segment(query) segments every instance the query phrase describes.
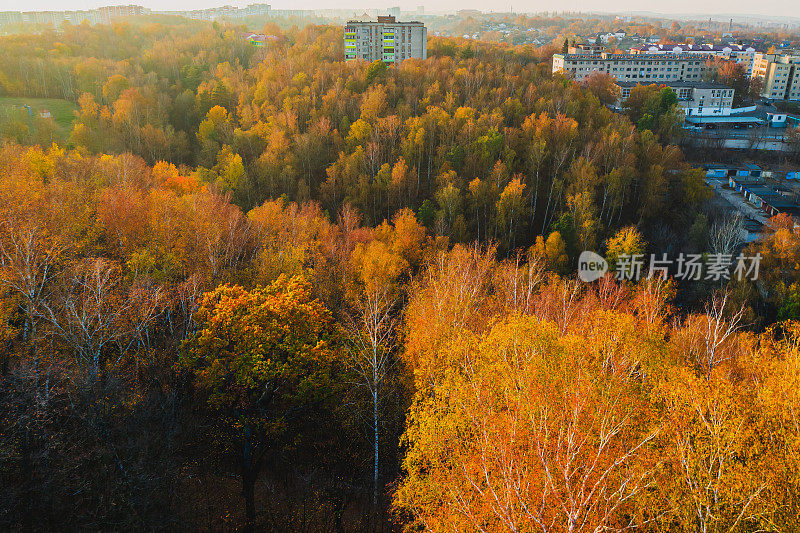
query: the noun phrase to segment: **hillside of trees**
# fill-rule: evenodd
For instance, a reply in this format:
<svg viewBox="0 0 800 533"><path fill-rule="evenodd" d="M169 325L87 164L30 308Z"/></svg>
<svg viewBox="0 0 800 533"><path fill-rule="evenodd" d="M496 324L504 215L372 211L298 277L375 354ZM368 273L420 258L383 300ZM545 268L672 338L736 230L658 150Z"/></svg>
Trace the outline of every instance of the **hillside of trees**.
<svg viewBox="0 0 800 533"><path fill-rule="evenodd" d="M632 223L679 228L692 223L702 186L701 178L683 163L680 152L601 105L608 88L599 86L597 95L563 79L551 79L549 57L521 49L434 39L427 62L409 61L391 70L382 64L344 64L341 28L311 26L284 34L277 28L266 29L281 36L265 50L256 50L236 30L186 24L73 28L60 34L6 37L0 62L0 94L61 98L77 102L80 107L67 145L85 154L133 153L152 165L164 160L231 197L245 211L281 194L296 202L315 200L331 215L347 203L359 211L369 226L391 219L398 210L410 207L427 227L455 242L498 240L508 249L531 244L560 220L574 232L574 245L582 249L599 244L609 229ZM9 123L5 135L25 143L28 125Z"/></svg>
<svg viewBox="0 0 800 533"><path fill-rule="evenodd" d="M608 84L599 78L584 86L551 74L546 50L432 38L427 61L407 60L400 66L343 62L341 27L265 28L278 37L262 50L241 39L241 28L173 20L88 27L0 38L0 97L60 99L78 106L68 136L56 138L46 119L10 113L0 123L0 528L13 530L476 531L795 531L799 509L800 430L796 418L800 372L800 232L786 216L772 219L770 234L744 251L763 255L759 281L716 279L685 286L672 280L617 281L610 275L588 285L574 279L577 254L597 249L612 262L625 253L730 252L733 221L714 210L701 171L690 167L672 141L674 103L658 89L641 90L627 116L607 110Z"/></svg>

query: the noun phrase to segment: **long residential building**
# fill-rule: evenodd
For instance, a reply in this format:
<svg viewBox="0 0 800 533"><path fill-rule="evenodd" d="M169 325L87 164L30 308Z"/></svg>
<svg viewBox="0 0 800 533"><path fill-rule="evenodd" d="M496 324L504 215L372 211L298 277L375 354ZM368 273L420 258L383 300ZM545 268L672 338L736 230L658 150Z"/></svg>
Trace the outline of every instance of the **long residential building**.
<svg viewBox="0 0 800 533"><path fill-rule="evenodd" d="M399 63L408 58L427 59L427 30L423 23L414 21L408 22L397 22L395 16L378 16L376 22L349 21L344 30L344 38L345 60L351 60L362 59L369 62L380 60L387 63Z"/></svg>
<svg viewBox="0 0 800 533"><path fill-rule="evenodd" d="M763 83L761 97L772 100L800 100L800 55L757 53L755 57L752 77L761 79Z"/></svg>
<svg viewBox="0 0 800 533"><path fill-rule="evenodd" d="M225 5L216 7L192 10L162 11L158 11L154 13L184 17L195 20L215 21L221 19L237 19L252 16L268 16L277 14L272 8L270 4L259 3L257 4L251 4L243 8L229 5Z"/></svg>
<svg viewBox="0 0 800 533"><path fill-rule="evenodd" d="M701 44L651 44L635 47L630 49L631 54L678 54L711 55L718 58L733 61L741 65L744 69L747 76L751 76L754 59L757 50L751 46L730 43L725 45Z"/></svg>
<svg viewBox="0 0 800 533"><path fill-rule="evenodd" d="M151 9L136 5L115 5L86 10L42 11L10 11L0 12L0 27L15 24L34 24L51 25L57 28L66 23L76 25L85 22L92 24L102 23L107 24L118 18L150 15Z"/></svg>
<svg viewBox="0 0 800 533"><path fill-rule="evenodd" d="M243 8L227 5L213 8L182 11L156 11L137 5L118 5L106 6L88 10L42 11L0 11L0 27L16 24L36 24L51 25L57 28L68 22L72 24L80 24L84 22L91 24L108 24L119 18L144 16L154 14L182 16L191 19L211 21L224 18L236 19L251 16L269 16L272 12L270 4L256 3Z"/></svg>
<svg viewBox="0 0 800 533"><path fill-rule="evenodd" d="M562 71L580 81L596 72L602 72L613 76L618 82L665 83L676 81L702 81L705 74L710 72L715 68L706 63L714 57L706 54L675 54L671 53L654 55L603 53L597 54L554 54L552 69L554 73Z"/></svg>

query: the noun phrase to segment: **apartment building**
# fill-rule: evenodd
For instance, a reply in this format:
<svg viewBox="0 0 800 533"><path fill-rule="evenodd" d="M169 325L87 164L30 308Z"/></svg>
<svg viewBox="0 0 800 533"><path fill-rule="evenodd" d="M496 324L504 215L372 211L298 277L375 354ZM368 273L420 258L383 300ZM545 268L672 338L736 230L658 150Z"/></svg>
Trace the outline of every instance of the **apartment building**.
<svg viewBox="0 0 800 533"><path fill-rule="evenodd" d="M57 28L68 22L75 25L83 23L85 21L91 24L99 23L100 19L98 10L74 10L72 11L35 11L0 14L0 26L16 23L31 24L50 25Z"/></svg>
<svg viewBox="0 0 800 533"><path fill-rule="evenodd" d="M701 54L676 54L672 53L653 55L631 54L616 54L603 52L599 54L554 54L552 72L562 71L580 81L596 72L604 72L623 82L656 83L664 83L682 81L702 81L704 76L714 69L706 63L714 56Z"/></svg>
<svg viewBox="0 0 800 533"><path fill-rule="evenodd" d="M90 24L109 23L118 18L149 15L152 10L136 5L118 5L116 6L108 6L87 10L43 11L9 12L0 12L0 26L11 24L32 24L51 25L57 29L66 23L76 25L86 22Z"/></svg>
<svg viewBox="0 0 800 533"><path fill-rule="evenodd" d="M757 53L754 60L752 77L762 79L763 85L761 97L773 100L800 100L800 55Z"/></svg>
<svg viewBox="0 0 800 533"><path fill-rule="evenodd" d="M344 34L345 60L351 60L362 59L369 62L379 60L389 63L399 63L408 58L427 59L427 30L423 23L414 21L410 22L397 22L395 16L378 16L376 22L349 21L345 27Z"/></svg>
<svg viewBox="0 0 800 533"><path fill-rule="evenodd" d="M107 24L117 18L140 16L145 16L151 14L151 9L136 5L115 5L113 6L105 6L97 9L101 22Z"/></svg>
<svg viewBox="0 0 800 533"><path fill-rule="evenodd" d="M157 14L162 14L180 16L195 20L214 21L222 19L238 19L251 16L285 16L285 13L278 11L272 9L270 4L258 3L260 4L251 4L243 8L239 8L235 6L227 5L209 8L184 11L158 11Z"/></svg>
<svg viewBox="0 0 800 533"><path fill-rule="evenodd" d="M229 5L222 6L204 9L189 10L183 11L158 11L157 14L179 16L194 20L213 21L226 18L235 18L239 8Z"/></svg>
<svg viewBox="0 0 800 533"><path fill-rule="evenodd" d="M710 82L685 82L684 81L663 83L668 86L676 93L679 104L683 109L687 117L728 116L732 114L733 105L734 89L728 87L723 84ZM629 82L618 82L617 84L620 88L621 101L626 100L630 95L632 88L641 84Z"/></svg>
<svg viewBox="0 0 800 533"><path fill-rule="evenodd" d="M21 24L23 21L22 13L18 11L0 11L0 27L8 25L17 24Z"/></svg>
<svg viewBox="0 0 800 533"><path fill-rule="evenodd" d="M701 44L652 44L635 47L630 49L631 54L680 54L711 55L718 58L733 61L742 66L749 77L752 73L754 58L757 52L755 48L751 46L731 43L725 45Z"/></svg>

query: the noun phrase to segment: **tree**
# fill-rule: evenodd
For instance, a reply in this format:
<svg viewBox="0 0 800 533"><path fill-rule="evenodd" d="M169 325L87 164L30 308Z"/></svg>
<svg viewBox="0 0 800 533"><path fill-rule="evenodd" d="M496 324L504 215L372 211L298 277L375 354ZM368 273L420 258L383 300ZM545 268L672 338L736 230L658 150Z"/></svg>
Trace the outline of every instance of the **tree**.
<svg viewBox="0 0 800 533"><path fill-rule="evenodd" d="M299 276L289 278L282 276L271 284L248 291L239 286L223 285L205 294L196 315L198 332L185 342L181 362L193 377L198 390L202 392L211 408L220 413L220 422L232 440L240 468L246 512L246 527L250 531L256 527L255 484L262 469L282 445L288 444L297 430L298 419L305 417L313 406L332 402L336 371L339 361L336 353L337 333L330 312L317 300L312 298L308 282Z"/></svg>
<svg viewBox="0 0 800 533"><path fill-rule="evenodd" d="M524 223L525 219L525 215L524 184L522 184L521 179L517 177L510 181L503 190L496 203L498 222L498 226L504 230L504 234L503 241L507 250L515 250L517 245L516 237Z"/></svg>
<svg viewBox="0 0 800 533"><path fill-rule="evenodd" d="M743 103L745 99L749 97L750 81L747 76L744 66L734 61L728 60L721 63L718 68L718 81L733 89L734 89L734 99L733 103L734 107L740 107Z"/></svg>
<svg viewBox="0 0 800 533"><path fill-rule="evenodd" d="M747 90L747 96L752 100L757 100L761 98L764 86L764 82L763 78L756 76L750 77L749 84Z"/></svg>
<svg viewBox="0 0 800 533"><path fill-rule="evenodd" d="M21 213L14 215L7 212L6 217L0 224L3 230L0 239L0 284L19 295L22 301L25 318L23 329L25 339L30 342L30 350L33 357L34 371L38 370L37 328L41 314L40 306L44 299L46 290L69 246L60 234L44 220Z"/></svg>
<svg viewBox="0 0 800 533"><path fill-rule="evenodd" d="M124 75L116 74L109 77L107 81L103 86L102 93L105 100L108 104L113 104L120 96L123 92L130 88L130 82Z"/></svg>
<svg viewBox="0 0 800 533"><path fill-rule="evenodd" d="M227 110L223 107L216 105L208 111L205 118L199 125L197 133L197 138L201 147L202 162L211 167L211 162L214 161L218 153L223 145L232 145L233 135L233 126Z"/></svg>
<svg viewBox="0 0 800 533"><path fill-rule="evenodd" d="M630 505L654 482L648 465L646 448L659 432L647 419L647 409L633 382L634 361L619 359L601 380L595 376L604 361L573 357L575 352L593 353L594 343L570 347L554 324L528 316L502 319L484 336L462 331L443 349L454 353L452 364L428 393L418 394L410 410L409 425L404 440L409 449L404 461L405 477L397 493L396 506L411 513L417 523L430 530L592 531L633 529L642 523ZM599 335L604 325L589 333Z"/></svg>
<svg viewBox="0 0 800 533"><path fill-rule="evenodd" d="M644 254L646 248L646 244L640 231L634 227L630 226L620 230L612 237L608 241L606 245L607 250L606 255L610 268L615 268L619 257L624 254L630 256L640 254Z"/></svg>
<svg viewBox="0 0 800 533"><path fill-rule="evenodd" d="M600 72L593 72L590 76L585 79L584 83L588 90L594 94L600 101L604 105L609 105L616 104L620 98L620 88L616 83L616 79L609 74Z"/></svg>
<svg viewBox="0 0 800 533"><path fill-rule="evenodd" d="M677 96L671 88L654 85L638 85L632 89L630 95L625 102L625 108L631 119L641 130L647 129L660 134L665 141L670 141L675 133L680 120L682 120L682 112L677 104Z"/></svg>
<svg viewBox="0 0 800 533"><path fill-rule="evenodd" d="M380 240L374 240L365 245L358 245L353 253L354 268L358 278L358 285L353 296L355 312L350 318L350 362L363 387L368 391L372 410L371 422L373 442L373 512L377 513L380 470L380 441L381 409L390 372L394 366L393 353L396 348L397 306L400 295L398 279L408 268L407 262Z"/></svg>
<svg viewBox="0 0 800 533"><path fill-rule="evenodd" d="M99 259L90 259L76 265L62 276L60 287L51 302L41 303L41 316L47 320L54 334L74 350L79 367L86 369L90 383L94 382L99 375L104 356L114 347L118 356L116 364L134 342L143 340L145 331L151 324L155 317L160 295L158 288L134 290L124 287L120 278L119 266L110 261Z"/></svg>
<svg viewBox="0 0 800 533"><path fill-rule="evenodd" d="M665 460L660 478L665 481L658 488L659 498L670 500L673 511L664 517L665 525L704 532L735 531L741 528L774 530L778 527L769 518L775 510L775 504L769 494L771 467L760 467L761 461L771 462L771 450L763 445L758 426L760 407L748 388L719 374L710 379L696 376L682 368L674 368L659 390L667 406L665 425L667 430L666 441L659 444Z"/></svg>
<svg viewBox="0 0 800 533"><path fill-rule="evenodd" d="M3 351L4 355L0 359L0 375L5 375L8 370L11 350L9 344L12 339L16 336L17 331L11 322L12 317L15 312L18 305L15 298L11 297L7 288L3 287L0 290L0 346L4 346Z"/></svg>
<svg viewBox="0 0 800 533"><path fill-rule="evenodd" d="M722 254L731 255L743 244L744 222L741 214L737 211L735 214L722 217L713 221L708 233L708 242L712 252L716 254Z"/></svg>
<svg viewBox="0 0 800 533"><path fill-rule="evenodd" d="M558 231L553 231L548 236L546 240L542 236L538 236L534 245L529 252L542 260L546 269L559 274L564 274L569 261L566 248L566 244Z"/></svg>
<svg viewBox="0 0 800 533"><path fill-rule="evenodd" d="M366 71L365 76L367 84L372 84L376 79L381 79L387 75L388 70L388 66L384 62L380 60L376 60L370 64Z"/></svg>
<svg viewBox="0 0 800 533"><path fill-rule="evenodd" d="M789 215L782 213L768 220L767 226L770 230L765 237L750 244L744 253L754 257L760 253L760 261L758 275L758 284L767 291L766 298L778 311L778 318L783 319L800 317L800 293L798 293L800 278L800 264L797 260L800 249L800 232Z"/></svg>

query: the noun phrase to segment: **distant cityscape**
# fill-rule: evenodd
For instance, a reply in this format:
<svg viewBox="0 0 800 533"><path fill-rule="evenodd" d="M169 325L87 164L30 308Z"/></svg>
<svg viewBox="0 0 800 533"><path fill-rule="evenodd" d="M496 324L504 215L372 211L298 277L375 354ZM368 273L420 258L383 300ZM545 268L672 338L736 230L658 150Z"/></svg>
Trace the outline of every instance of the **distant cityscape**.
<svg viewBox="0 0 800 533"><path fill-rule="evenodd" d="M273 9L270 4L254 3L243 8L227 5L211 8L192 10L154 10L138 5L124 5L108 6L87 10L16 11L0 11L0 27L17 24L32 24L51 25L56 28L66 23L75 24L87 23L92 24L107 24L116 19L152 15L165 15L180 16L195 20L214 21L224 19L241 19L254 16L289 17L339 17L343 18L354 17L374 17L384 14L399 17L403 14L424 15L424 7L418 6L416 10L409 12L401 11L400 8L356 10L348 9L329 9L311 10L289 9Z"/></svg>

